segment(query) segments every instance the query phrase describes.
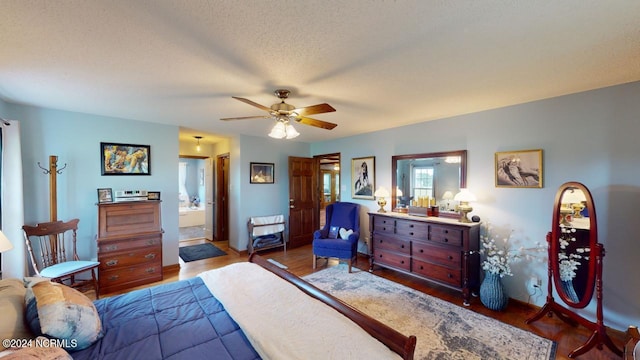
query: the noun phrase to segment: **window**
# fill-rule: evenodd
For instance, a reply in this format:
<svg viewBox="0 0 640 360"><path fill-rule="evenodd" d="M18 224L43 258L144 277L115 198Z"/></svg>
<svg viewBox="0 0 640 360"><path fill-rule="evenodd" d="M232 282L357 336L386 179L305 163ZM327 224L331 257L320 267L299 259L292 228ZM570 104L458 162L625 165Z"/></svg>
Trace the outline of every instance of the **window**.
<svg viewBox="0 0 640 360"><path fill-rule="evenodd" d="M412 187L414 190L413 198L429 197L433 197L433 183L434 167L412 167Z"/></svg>

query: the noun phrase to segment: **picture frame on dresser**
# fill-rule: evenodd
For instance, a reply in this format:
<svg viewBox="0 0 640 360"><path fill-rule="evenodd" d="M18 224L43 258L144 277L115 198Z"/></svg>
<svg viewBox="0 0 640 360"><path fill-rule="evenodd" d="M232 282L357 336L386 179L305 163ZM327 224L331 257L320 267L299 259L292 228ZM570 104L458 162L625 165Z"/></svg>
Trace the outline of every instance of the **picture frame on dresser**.
<svg viewBox="0 0 640 360"><path fill-rule="evenodd" d="M495 186L507 188L543 188L543 175L542 152L541 148L531 150L507 151L495 153Z"/></svg>
<svg viewBox="0 0 640 360"><path fill-rule="evenodd" d="M151 152L150 145L142 145L104 142L100 142L101 162L101 175L151 175Z"/></svg>
<svg viewBox="0 0 640 360"><path fill-rule="evenodd" d="M98 203L109 203L113 202L112 188L99 188L98 190L97 188L98 199Z"/></svg>
<svg viewBox="0 0 640 360"><path fill-rule="evenodd" d="M375 198L374 194L375 188L375 156L352 158L351 171L351 191L353 199L361 199L374 200Z"/></svg>
<svg viewBox="0 0 640 360"><path fill-rule="evenodd" d="M161 193L158 191L148 191L147 194L147 199L149 200L153 200L157 201L161 200Z"/></svg>

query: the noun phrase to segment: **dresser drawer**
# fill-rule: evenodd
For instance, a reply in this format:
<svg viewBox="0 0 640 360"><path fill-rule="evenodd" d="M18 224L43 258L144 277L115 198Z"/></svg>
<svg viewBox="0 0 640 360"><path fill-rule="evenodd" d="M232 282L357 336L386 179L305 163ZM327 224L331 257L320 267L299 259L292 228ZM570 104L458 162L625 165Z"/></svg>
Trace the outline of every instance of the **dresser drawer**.
<svg viewBox="0 0 640 360"><path fill-rule="evenodd" d="M132 239L112 240L98 240L97 246L99 255L116 252L120 252L138 248L155 247L161 247L162 239L161 234L154 234L147 236L139 236Z"/></svg>
<svg viewBox="0 0 640 360"><path fill-rule="evenodd" d="M98 237L126 236L137 233L148 232L160 232L161 228L160 203L151 201L147 202L139 201L141 202L129 202L106 204L102 204L99 208L99 218Z"/></svg>
<svg viewBox="0 0 640 360"><path fill-rule="evenodd" d="M414 241L412 244L412 256L419 259L448 266L458 268L462 265L462 254L460 249L444 247L418 241Z"/></svg>
<svg viewBox="0 0 640 360"><path fill-rule="evenodd" d="M409 256L400 254L395 252L388 251L379 249L375 249L374 255L374 263L379 263L383 264L399 269L407 271L411 270L410 269L411 261Z"/></svg>
<svg viewBox="0 0 640 360"><path fill-rule="evenodd" d="M374 247L377 249L387 250L397 252L409 256L411 247L410 249L411 242L406 240L383 235L384 234L374 234Z"/></svg>
<svg viewBox="0 0 640 360"><path fill-rule="evenodd" d="M162 266L161 261L159 258L157 261L128 267L121 267L116 269L104 270L99 271L99 282L101 289L111 287L128 283L146 283L159 280L162 280Z"/></svg>
<svg viewBox="0 0 640 360"><path fill-rule="evenodd" d="M454 246L461 246L462 244L463 234L462 230L454 228L435 225L429 225L429 240L440 243L447 244Z"/></svg>
<svg viewBox="0 0 640 360"><path fill-rule="evenodd" d="M395 221L394 219L383 217L378 216L374 217L374 232L379 233L386 233L393 234L395 231Z"/></svg>
<svg viewBox="0 0 640 360"><path fill-rule="evenodd" d="M458 287L461 287L461 269L453 269L443 266L422 261L414 258L412 261L412 272L444 283Z"/></svg>
<svg viewBox="0 0 640 360"><path fill-rule="evenodd" d="M428 231L428 224L423 223L414 221L398 221L396 224L396 234L418 239L427 239Z"/></svg>
<svg viewBox="0 0 640 360"><path fill-rule="evenodd" d="M141 248L131 251L116 253L111 253L99 256L99 263L100 261L99 269L105 270L115 268L154 262L162 257L161 246L153 246L155 247Z"/></svg>

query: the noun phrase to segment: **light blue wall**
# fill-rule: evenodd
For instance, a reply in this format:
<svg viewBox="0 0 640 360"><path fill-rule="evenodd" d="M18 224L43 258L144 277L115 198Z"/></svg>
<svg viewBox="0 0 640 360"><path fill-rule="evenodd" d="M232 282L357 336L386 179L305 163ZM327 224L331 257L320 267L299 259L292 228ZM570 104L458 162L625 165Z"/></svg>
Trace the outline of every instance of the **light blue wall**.
<svg viewBox="0 0 640 360"><path fill-rule="evenodd" d="M269 138L241 136L232 140L230 155L231 178L236 180L231 180L230 199L230 246L240 250L246 250L248 242L247 220L251 217L278 214L288 216L289 208L288 156L309 157L309 144ZM250 162L274 163L275 178L273 184L249 184Z"/></svg>
<svg viewBox="0 0 640 360"><path fill-rule="evenodd" d="M79 218L78 251L81 258L95 258L97 253L95 239L97 232L97 188L128 189L141 189L161 192L162 201L162 224L165 231L163 249L163 265L178 264L178 185L178 127L135 121L11 104L7 104L6 115L21 122L21 132L23 163L25 214L25 223L32 224L49 220L49 177L37 166L38 162L47 169L50 155L58 155L58 168L67 165L57 177L58 220ZM112 142L151 145L151 176L101 176L100 142Z"/></svg>
<svg viewBox="0 0 640 360"><path fill-rule="evenodd" d="M605 322L609 325L623 330L629 324L640 324L640 277L634 276L636 264L640 263L640 242L634 225L640 199L640 140L640 82L628 84L514 106L412 125L311 145L311 155L341 151L342 200L358 202L370 210L378 209L374 201L353 200L347 184L351 184L350 162L353 157L376 156L376 186L391 186L391 155L468 149L468 188L478 196L473 212L498 230L513 231L512 242L527 247L534 247L538 241L546 245L545 237L551 226L554 197L559 186L568 181L581 181L592 191L597 213L599 241L604 244L606 255L604 259L604 292ZM496 188L494 178L494 155L497 151L543 149L544 187L540 189ZM546 255L542 262L528 261L514 265L515 276L503 279L511 297L541 305L545 303L547 271ZM543 294L529 299L525 284L532 274L543 279ZM587 316L595 315L595 306L594 301L583 313ZM361 225L365 242L369 239L368 222Z"/></svg>

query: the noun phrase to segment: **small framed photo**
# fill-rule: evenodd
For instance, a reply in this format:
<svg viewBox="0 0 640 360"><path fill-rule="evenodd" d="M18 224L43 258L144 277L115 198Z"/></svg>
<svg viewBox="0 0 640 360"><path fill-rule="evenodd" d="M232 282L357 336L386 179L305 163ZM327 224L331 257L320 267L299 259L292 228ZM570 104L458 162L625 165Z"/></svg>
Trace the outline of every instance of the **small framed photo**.
<svg viewBox="0 0 640 360"><path fill-rule="evenodd" d="M150 145L141 145L114 143L100 142L101 160L101 175L151 175L150 166L151 162L150 157Z"/></svg>
<svg viewBox="0 0 640 360"><path fill-rule="evenodd" d="M160 199L161 193L156 191L149 191L148 190L147 195L148 200L155 200L159 201Z"/></svg>
<svg viewBox="0 0 640 360"><path fill-rule="evenodd" d="M250 162L250 184L274 184L274 163L264 163Z"/></svg>
<svg viewBox="0 0 640 360"><path fill-rule="evenodd" d="M98 190L97 188L98 199L98 203L108 203L113 202L112 188L99 188Z"/></svg>
<svg viewBox="0 0 640 360"><path fill-rule="evenodd" d="M508 151L495 153L495 181L496 187L517 188L543 188L543 175L542 152L541 148L534 150Z"/></svg>
<svg viewBox="0 0 640 360"><path fill-rule="evenodd" d="M352 198L357 199L365 199L374 200L375 198L374 194L375 184L375 156L368 157L354 158L352 159L351 180L351 186Z"/></svg>

